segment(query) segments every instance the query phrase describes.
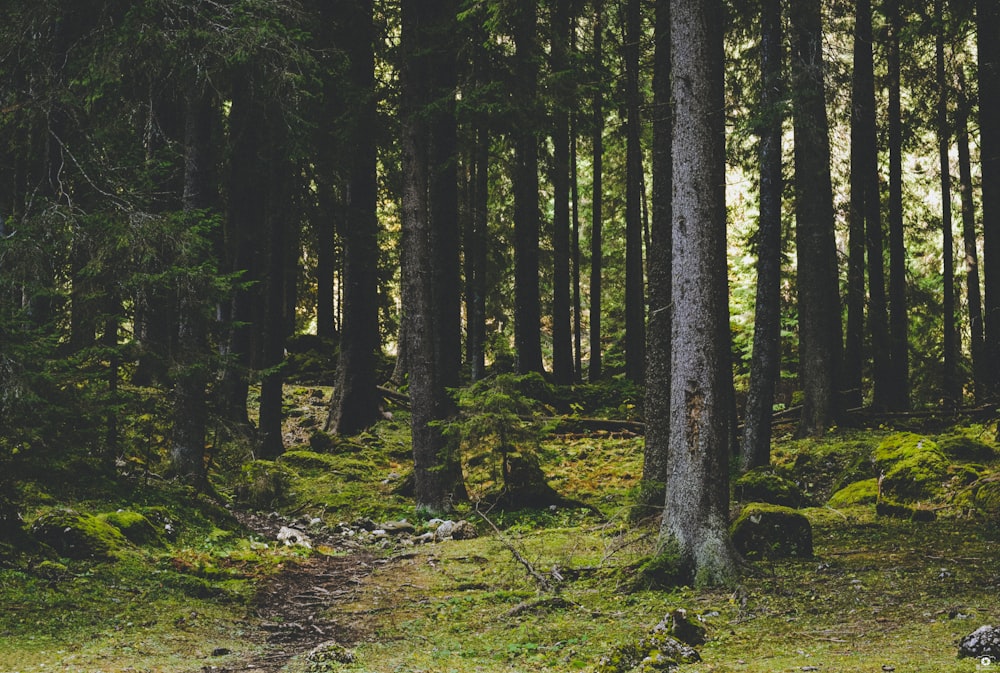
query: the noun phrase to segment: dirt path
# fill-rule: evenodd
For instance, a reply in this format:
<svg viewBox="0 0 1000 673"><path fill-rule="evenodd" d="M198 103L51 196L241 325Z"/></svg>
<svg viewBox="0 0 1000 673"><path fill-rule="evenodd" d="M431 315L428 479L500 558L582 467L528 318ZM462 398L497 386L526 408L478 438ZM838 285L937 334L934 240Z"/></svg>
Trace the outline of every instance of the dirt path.
<svg viewBox="0 0 1000 673"><path fill-rule="evenodd" d="M286 567L265 581L259 588L250 608L251 621L255 624L249 639L264 645L264 653L248 661L213 669L219 673L277 673L293 658L308 652L321 644L334 641L348 648L364 636L366 629L363 623L330 616L336 604L353 601L360 591L364 580L375 568L388 562L355 545L346 544L337 538L314 538L313 542L345 552L343 556L315 555L301 562ZM289 521L244 513L237 516L243 524L266 539L274 540L282 526L289 525Z"/></svg>

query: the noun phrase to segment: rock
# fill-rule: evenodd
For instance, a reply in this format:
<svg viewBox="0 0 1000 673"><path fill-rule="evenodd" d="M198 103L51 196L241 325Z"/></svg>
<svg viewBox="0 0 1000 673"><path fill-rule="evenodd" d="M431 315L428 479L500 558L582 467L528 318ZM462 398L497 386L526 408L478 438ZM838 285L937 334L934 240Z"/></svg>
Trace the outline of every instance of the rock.
<svg viewBox="0 0 1000 673"><path fill-rule="evenodd" d="M665 631L678 640L692 646L704 644L707 640L705 627L688 619L686 609L676 609L667 615L661 623L654 627L654 631Z"/></svg>
<svg viewBox="0 0 1000 673"><path fill-rule="evenodd" d="M625 673L631 671L638 671L642 673L653 673L663 671L673 671L683 664L695 663L702 660L696 650L673 637L664 630L658 630L660 624L638 641L617 646L612 653L601 658L595 668L596 673Z"/></svg>
<svg viewBox="0 0 1000 673"><path fill-rule="evenodd" d="M307 534L300 530L286 526L282 526L277 535L277 540L281 542L286 546L298 546L306 548L312 548L312 542Z"/></svg>
<svg viewBox="0 0 1000 673"><path fill-rule="evenodd" d="M878 482L877 478L872 478L850 484L839 490L832 495L828 502L829 507L838 508L854 505L870 505L875 503L878 498Z"/></svg>
<svg viewBox="0 0 1000 673"><path fill-rule="evenodd" d="M455 527L455 522L448 520L443 522L434 530L434 536L437 541L441 541L450 538Z"/></svg>
<svg viewBox="0 0 1000 673"><path fill-rule="evenodd" d="M305 656L308 666L306 670L310 673L317 673L340 670L339 664L349 664L355 662L355 656L353 652L335 641L327 641L315 647Z"/></svg>
<svg viewBox="0 0 1000 673"><path fill-rule="evenodd" d="M929 438L912 433L897 433L885 438L875 450L875 466L883 475L882 494L889 499L902 502L924 500L932 497L940 492L943 484L948 478L948 461L936 443Z"/></svg>
<svg viewBox="0 0 1000 673"><path fill-rule="evenodd" d="M997 449L989 444L963 435L953 434L955 435L946 435L938 438L938 446L945 455L955 460L977 462L991 462L997 459L998 455Z"/></svg>
<svg viewBox="0 0 1000 673"><path fill-rule="evenodd" d="M34 521L30 530L35 539L50 546L63 557L75 559L88 559L115 560L119 551L126 547L128 541L119 530L105 521L95 516L82 514L70 509L57 509L44 514Z"/></svg>
<svg viewBox="0 0 1000 673"><path fill-rule="evenodd" d="M466 540L478 538L478 532L475 526L466 520L459 520L454 526L451 535L452 539L457 540Z"/></svg>
<svg viewBox="0 0 1000 673"><path fill-rule="evenodd" d="M805 516L791 508L763 503L752 503L746 506L731 528L732 540L738 551L746 557L780 558L785 557L811 557L813 553L811 527Z"/></svg>
<svg viewBox="0 0 1000 673"><path fill-rule="evenodd" d="M958 658L970 657L979 658L988 657L994 661L1000 660L1000 629L991 625L984 625L962 639L959 644Z"/></svg>
<svg viewBox="0 0 1000 673"><path fill-rule="evenodd" d="M734 484L734 493L737 500L741 502L761 502L795 508L802 506L805 498L798 486L793 482L776 474L769 468L758 468L748 472L737 479Z"/></svg>
<svg viewBox="0 0 1000 673"><path fill-rule="evenodd" d="M145 545L150 544L159 546L164 544L164 539L159 530L143 515L137 512L125 510L119 510L115 512L100 514L98 517L116 528L131 542L137 545Z"/></svg>
<svg viewBox="0 0 1000 673"><path fill-rule="evenodd" d="M390 535L397 536L405 534L412 534L416 532L415 526L404 519L399 521L389 522L382 524L380 528Z"/></svg>
<svg viewBox="0 0 1000 673"><path fill-rule="evenodd" d="M212 649L211 656L215 657L219 657L224 656L231 654L231 650L227 648L222 647L218 648Z"/></svg>

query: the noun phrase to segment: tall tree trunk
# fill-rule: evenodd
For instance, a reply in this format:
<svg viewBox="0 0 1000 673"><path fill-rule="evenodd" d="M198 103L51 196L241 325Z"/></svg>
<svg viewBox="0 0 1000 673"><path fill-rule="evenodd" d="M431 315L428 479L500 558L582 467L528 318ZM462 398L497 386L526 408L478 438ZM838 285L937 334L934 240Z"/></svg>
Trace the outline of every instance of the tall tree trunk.
<svg viewBox="0 0 1000 673"><path fill-rule="evenodd" d="M458 275L457 232L457 178L455 160L454 82L456 67L454 38L457 7L452 0L428 3L424 0L402 0L402 48L404 52L401 71L403 136L403 292L406 345L410 376L411 420L416 505L419 510L436 513L448 511L455 499L466 497L455 441L445 436L436 421L445 420L456 412L446 389L457 383L460 364L460 332L458 320L459 298L442 286L449 277ZM454 184L451 190L441 182L449 180ZM444 352L447 347L455 348L457 353ZM451 267L438 273L441 265Z"/></svg>
<svg viewBox="0 0 1000 673"><path fill-rule="evenodd" d="M782 33L780 0L763 0L761 23L761 61L762 83L760 104L763 121L760 131L760 208L757 241L757 282L753 348L750 367L750 379L742 442L741 467L744 471L770 463L771 424L775 386L780 370L780 311L782 178L782 103L784 92L782 77Z"/></svg>
<svg viewBox="0 0 1000 673"><path fill-rule="evenodd" d="M376 355L380 348L378 313L378 259L379 255L377 207L377 122L375 93L373 0L347 0L339 4L340 44L347 49L349 59L347 100L350 132L347 144L348 177L346 207L347 222L342 235L343 248L344 316L337 377L326 427L341 435L354 435L373 425L380 417L376 375Z"/></svg>
<svg viewBox="0 0 1000 673"><path fill-rule="evenodd" d="M603 94L600 86L593 86L592 115L592 144L593 148L592 183L591 262L589 291L590 299L589 313L590 341L590 354L588 366L588 381L597 382L602 376L602 352L601 333L603 245L602 241L603 217L603 185L603 139L604 125ZM593 67L596 76L603 71L603 0L594 0Z"/></svg>
<svg viewBox="0 0 1000 673"><path fill-rule="evenodd" d="M488 228L490 133L486 120L481 120L477 129L475 141L474 177L471 222L472 226L471 237L468 241L465 253L471 260L472 277L467 280L470 297L468 315L469 358L471 363L471 381L478 381L486 377L485 354L486 330L486 302L487 284L486 280Z"/></svg>
<svg viewBox="0 0 1000 673"><path fill-rule="evenodd" d="M172 408L172 432L171 463L172 471L197 488L205 488L208 484L205 448L208 421L207 406L207 389L209 382L209 354L207 311L204 293L205 289L197 275L193 273L183 275L177 289L179 314ZM182 206L188 217L194 219L216 203L211 167L211 145L216 111L213 100L206 90L193 87L186 97L184 145L184 173ZM195 268L201 259L187 260Z"/></svg>
<svg viewBox="0 0 1000 673"><path fill-rule="evenodd" d="M952 217L952 197L950 165L950 147L951 133L948 123L948 92L945 67L945 45L944 0L935 0L934 6L935 18L938 30L935 47L936 81L938 89L937 116L942 204L942 235L944 287L943 297L944 309L944 323L943 346L944 354L943 395L946 405L954 407L961 406L962 392L958 372L959 342L956 320L954 260Z"/></svg>
<svg viewBox="0 0 1000 673"><path fill-rule="evenodd" d="M967 86L961 69L959 69L959 101L957 107L956 129L959 166L959 182L966 275L966 289L969 320L970 346L975 402L980 405L986 398L988 389L985 379L985 365L987 358L985 351L976 223L968 128L971 105L966 90Z"/></svg>
<svg viewBox="0 0 1000 673"><path fill-rule="evenodd" d="M910 405L910 392L908 367L908 315L906 291L906 253L904 235L902 188L902 131L900 77L900 35L903 24L898 0L885 0L885 9L889 26L888 35L888 131L889 153L889 271L890 364L892 369L892 384L889 402L891 410L900 411L908 409Z"/></svg>
<svg viewBox="0 0 1000 673"><path fill-rule="evenodd" d="M669 460L670 466L666 481L666 506L660 532L660 547L675 550L691 579L700 585L730 585L736 582L738 558L728 535L729 484L728 473L732 373L731 369L726 256L726 240L723 36L721 3L714 0L674 0L671 6L671 99L673 103L672 170L672 291L673 305Z"/></svg>
<svg viewBox="0 0 1000 673"><path fill-rule="evenodd" d="M648 260L649 307L647 362L645 385L644 414L646 425L641 498L641 505L658 507L664 502L665 484L667 477L670 427L671 347L672 169L671 139L672 135L672 118L670 101L671 81L670 0L657 0L655 4L652 125L653 133L652 158L652 211L650 244Z"/></svg>
<svg viewBox="0 0 1000 673"><path fill-rule="evenodd" d="M830 156L824 87L825 67L822 54L822 20L819 0L800 0L790 5L793 52L793 75L796 95L793 101L795 142L794 151L796 195L796 240L798 264L798 304L799 310L800 370L804 399L799 435L814 435L824 432L837 418L836 373L841 361L842 337L830 165Z"/></svg>
<svg viewBox="0 0 1000 673"><path fill-rule="evenodd" d="M995 0L977 0L977 30L979 83L980 148L982 171L983 247L984 251L982 265L984 277L984 345L983 381L986 386L986 398L992 400L1000 398L1000 126L995 122L997 112L1000 108L1000 7Z"/></svg>
<svg viewBox="0 0 1000 673"><path fill-rule="evenodd" d="M579 188L578 157L578 125L575 113L571 121L570 133L571 137L570 143L571 209L571 267L573 334L573 356L574 382L580 382L583 371L582 358L582 312L580 267L581 263L580 237Z"/></svg>
<svg viewBox="0 0 1000 673"><path fill-rule="evenodd" d="M513 68L517 104L514 134L514 165L512 178L514 198L515 312L515 348L517 355L517 368L520 373L543 372L540 336L539 256L540 216L539 212L538 143L535 130L538 124L537 67L537 7L535 3L522 3L512 10L513 34L515 49Z"/></svg>
<svg viewBox="0 0 1000 673"><path fill-rule="evenodd" d="M560 384L570 384L574 377L570 304L570 156L569 111L571 103L569 96L566 70L570 68L568 51L570 30L570 15L569 0L555 0L552 12L551 65L555 82L553 98L552 125L553 158L552 179L554 206L553 238L552 365L553 381Z"/></svg>
<svg viewBox="0 0 1000 673"><path fill-rule="evenodd" d="M641 32L641 13L640 0L625 0L625 20L624 51L626 115L626 195L625 326L625 375L631 382L642 383L645 371L645 285L643 275L643 228L642 207L643 163L642 158L640 109L642 104L639 83L639 63Z"/></svg>

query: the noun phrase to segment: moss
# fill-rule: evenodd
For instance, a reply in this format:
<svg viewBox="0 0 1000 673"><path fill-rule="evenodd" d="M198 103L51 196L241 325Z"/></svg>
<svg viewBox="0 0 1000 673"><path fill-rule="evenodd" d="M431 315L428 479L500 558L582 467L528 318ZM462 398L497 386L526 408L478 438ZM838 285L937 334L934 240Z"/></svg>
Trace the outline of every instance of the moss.
<svg viewBox="0 0 1000 673"><path fill-rule="evenodd" d="M998 458L997 449L993 446L982 441L960 434L956 433L942 436L937 439L938 446L944 454L953 460L975 462L992 462Z"/></svg>
<svg viewBox="0 0 1000 673"><path fill-rule="evenodd" d="M805 498L797 484L790 480L778 475L769 468L758 468L748 472L737 479L734 484L734 492L736 499L742 502L762 502L796 508L804 504Z"/></svg>
<svg viewBox="0 0 1000 673"><path fill-rule="evenodd" d="M286 465L298 471L317 470L327 470L332 469L337 465L337 461L336 457L306 450L294 450L287 451L279 457L278 462L283 465Z"/></svg>
<svg viewBox="0 0 1000 673"><path fill-rule="evenodd" d="M884 439L875 451L875 463L877 468L884 473L883 491L888 497L904 502L931 498L940 493L943 483L947 480L949 463L937 445L930 438L912 433L897 433Z"/></svg>
<svg viewBox="0 0 1000 673"><path fill-rule="evenodd" d="M973 506L978 513L994 521L1000 520L1000 481L987 481L976 487L972 502Z"/></svg>
<svg viewBox="0 0 1000 673"><path fill-rule="evenodd" d="M131 542L137 545L153 545L162 546L165 541L163 536L158 529L142 514L134 511L124 510L100 514L99 518L116 528Z"/></svg>
<svg viewBox="0 0 1000 673"><path fill-rule="evenodd" d="M234 494L239 502L258 509L267 509L275 507L287 501L290 496L291 485L296 476L288 467L272 461L256 460L245 465L234 487Z"/></svg>
<svg viewBox="0 0 1000 673"><path fill-rule="evenodd" d="M128 544L126 539L119 530L100 518L67 509L57 509L42 515L31 525L31 534L38 540L50 546L63 557L78 559L116 560L119 554Z"/></svg>
<svg viewBox="0 0 1000 673"><path fill-rule="evenodd" d="M832 496L828 502L829 506L836 508L844 507L854 505L870 505L876 502L878 495L878 479L872 478L850 484L840 489Z"/></svg>
<svg viewBox="0 0 1000 673"><path fill-rule="evenodd" d="M811 557L813 553L811 527L807 518L791 508L763 503L751 503L745 507L730 529L733 542L739 552L749 558Z"/></svg>
<svg viewBox="0 0 1000 673"><path fill-rule="evenodd" d="M656 554L642 561L637 565L635 573L628 585L630 590L656 590L667 589L684 585L690 582L690 574L684 567L677 542L672 540Z"/></svg>

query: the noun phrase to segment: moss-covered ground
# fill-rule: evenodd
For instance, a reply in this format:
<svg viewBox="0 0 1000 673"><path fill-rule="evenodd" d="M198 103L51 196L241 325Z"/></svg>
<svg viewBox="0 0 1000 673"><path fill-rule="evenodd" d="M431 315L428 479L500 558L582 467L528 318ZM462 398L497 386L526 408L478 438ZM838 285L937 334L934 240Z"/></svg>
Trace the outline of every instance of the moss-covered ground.
<svg viewBox="0 0 1000 673"><path fill-rule="evenodd" d="M692 672L861 671L964 672L983 670L978 661L956 659L956 640L983 624L1000 623L1000 528L994 514L975 509L976 493L997 471L992 426L949 427L947 437L927 434L942 447L962 445L961 454L944 449L952 468L922 507L936 512L933 522L876 516L874 503L827 505L832 492L875 477L873 457L890 430L836 432L821 440L776 439L775 472L797 483L809 501L802 511L813 527L814 558L765 559L750 565L739 586L713 590L674 589L636 590L635 569L655 551L656 521L636 522L629 518L642 464L642 437L606 431L544 437L536 450L552 487L591 507L485 513L492 525L472 505L462 504L454 516L476 523L480 538L411 546L391 541L373 545L315 544L312 550L280 545L264 533L249 533L231 513L246 504L227 503L243 478L240 455L217 456L215 478L221 498L208 498L164 481L131 478L73 498L46 490L43 484L25 485L26 522L64 506L115 524L141 513L164 533L147 543L121 542L112 560L27 554L0 571L0 673L51 670L90 672L303 671L332 670L365 673L495 673L515 671L589 671L616 646L638 637L678 606L704 618L710 640L700 648L703 661L680 669ZM408 472L406 410L347 443L314 434L325 411L313 389L289 387L287 445L295 451L279 461L289 478L256 507L283 515L278 521L320 519L333 540L339 522L411 520L420 532L425 525L398 490ZM292 628L316 631L309 644L329 637L344 641L354 652L354 663L310 662L304 645L274 637ZM488 451L468 466L475 497L493 485ZM526 564L556 590L543 591Z"/></svg>

